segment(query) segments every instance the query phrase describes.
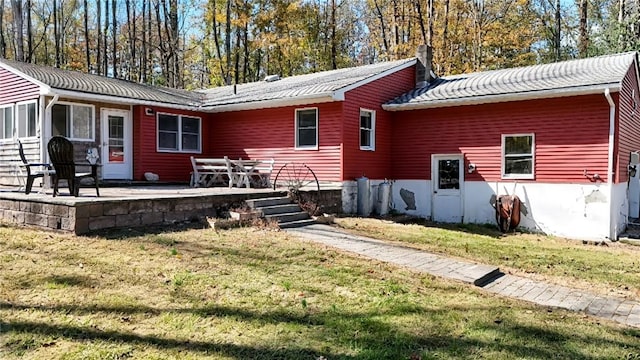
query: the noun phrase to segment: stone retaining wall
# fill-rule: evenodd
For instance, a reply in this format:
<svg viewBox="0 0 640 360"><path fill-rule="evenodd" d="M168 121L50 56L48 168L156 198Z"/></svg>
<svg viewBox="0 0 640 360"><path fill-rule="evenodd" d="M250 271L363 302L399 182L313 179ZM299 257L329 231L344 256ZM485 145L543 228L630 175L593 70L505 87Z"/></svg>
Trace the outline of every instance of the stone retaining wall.
<svg viewBox="0 0 640 360"><path fill-rule="evenodd" d="M64 204L30 200L0 199L0 217L6 222L21 225L25 225L82 234L97 230L167 224L193 220L201 220L205 217L215 217L222 212L226 212L230 208L242 206L245 199L265 197L280 196L284 194L263 193L259 194L238 194L180 197L171 197L151 199L130 199L108 200L97 199L89 202L77 202L73 204ZM341 208L341 190L327 190L320 193L320 202L324 212Z"/></svg>

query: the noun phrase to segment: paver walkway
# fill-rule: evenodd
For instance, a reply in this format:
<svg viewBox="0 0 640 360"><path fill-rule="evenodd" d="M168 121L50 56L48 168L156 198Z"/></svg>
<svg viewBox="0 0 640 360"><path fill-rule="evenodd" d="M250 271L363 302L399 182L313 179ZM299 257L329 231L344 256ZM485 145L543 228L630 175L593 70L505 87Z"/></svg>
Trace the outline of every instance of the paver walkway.
<svg viewBox="0 0 640 360"><path fill-rule="evenodd" d="M612 320L629 326L640 327L640 302L612 297L605 297L585 291L534 280L519 276L504 274L496 267L454 259L398 245L390 244L383 241L346 233L327 225L315 224L299 228L287 229L289 232L305 239L362 255L374 259L407 267L422 272L446 278L453 279L476 285L490 292L535 303L541 305L583 312L598 317Z"/></svg>

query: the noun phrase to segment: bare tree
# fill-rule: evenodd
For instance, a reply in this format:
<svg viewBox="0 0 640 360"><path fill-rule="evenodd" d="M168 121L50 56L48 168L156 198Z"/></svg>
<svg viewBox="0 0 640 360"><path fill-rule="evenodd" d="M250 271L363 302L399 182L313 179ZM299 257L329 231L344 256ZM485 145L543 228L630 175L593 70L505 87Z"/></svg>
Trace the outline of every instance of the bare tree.
<svg viewBox="0 0 640 360"><path fill-rule="evenodd" d="M33 60L33 39L32 18L31 13L32 5L31 0L27 0L26 4L27 8L26 12L27 24L27 54L26 61L32 64Z"/></svg>
<svg viewBox="0 0 640 360"><path fill-rule="evenodd" d="M24 61L24 46L23 23L23 13L22 0L11 0L13 15L14 28L16 33L15 40L15 50L16 48L14 59L20 61Z"/></svg>
<svg viewBox="0 0 640 360"><path fill-rule="evenodd" d="M116 4L116 0L111 0L112 8L112 57L113 75L114 79L118 77L117 62L117 15L116 11L117 9Z"/></svg>
<svg viewBox="0 0 640 360"><path fill-rule="evenodd" d="M87 70L87 72L91 73L91 69L90 48L90 41L88 21L89 17L88 0L83 0L84 20L84 25L85 55Z"/></svg>
<svg viewBox="0 0 640 360"><path fill-rule="evenodd" d="M96 65L98 75L104 74L101 67L102 61L102 41L101 18L101 0L96 0L97 8L97 17L96 22L97 34Z"/></svg>
<svg viewBox="0 0 640 360"><path fill-rule="evenodd" d="M4 0L0 0L0 57L6 58L6 42L4 34L4 28L5 28L3 20L4 18L4 10L5 4Z"/></svg>
<svg viewBox="0 0 640 360"><path fill-rule="evenodd" d="M578 43L580 57L583 58L587 56L588 46L588 41L589 43L588 36L587 24L588 6L588 0L580 0L580 17L579 32L580 36L579 41L579 45Z"/></svg>

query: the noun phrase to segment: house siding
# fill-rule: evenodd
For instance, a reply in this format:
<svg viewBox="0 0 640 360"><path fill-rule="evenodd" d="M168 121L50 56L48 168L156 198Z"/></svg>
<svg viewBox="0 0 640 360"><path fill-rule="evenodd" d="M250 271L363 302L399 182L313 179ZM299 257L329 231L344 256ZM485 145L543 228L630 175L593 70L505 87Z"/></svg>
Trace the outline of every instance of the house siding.
<svg viewBox="0 0 640 360"><path fill-rule="evenodd" d="M230 158L257 159L275 159L274 178L277 171L288 162L295 162L309 166L320 181L338 181L342 180L341 167L342 119L342 102L332 102L320 104L222 113L212 114L212 126L209 141L212 152L206 154L215 157L229 156ZM295 150L295 110L304 108L318 108L318 150Z"/></svg>
<svg viewBox="0 0 640 360"><path fill-rule="evenodd" d="M347 92L344 105L343 124L343 173L342 180L353 180L359 177L364 176L374 179L382 179L391 177L391 138L393 114L382 109L382 104L400 95L413 87L415 80L415 67L412 66ZM360 109L372 110L376 111L375 120L375 151L360 150Z"/></svg>
<svg viewBox="0 0 640 360"><path fill-rule="evenodd" d="M38 85L23 78L3 68L0 68L0 87L0 105L35 99L39 99L39 87Z"/></svg>
<svg viewBox="0 0 640 360"><path fill-rule="evenodd" d="M135 106L133 112L133 145L134 149L133 158L134 163L133 172L134 180L144 180L144 172L151 172L158 174L161 181L171 181L188 182L192 168L190 160L190 156L210 156L212 143L210 115L204 113L158 107L142 106ZM181 153L161 152L157 151L157 116L159 112L172 114L192 116L201 118L201 153ZM153 115L146 115L145 109L151 107L154 111Z"/></svg>
<svg viewBox="0 0 640 360"><path fill-rule="evenodd" d="M622 81L622 87L616 101L618 108L616 112L617 118L616 135L617 137L614 161L614 168L617 175L616 182L627 182L629 178L628 167L631 152L640 150L640 118L638 112L640 112L640 95L638 89L638 76L636 67L632 66Z"/></svg>
<svg viewBox="0 0 640 360"><path fill-rule="evenodd" d="M588 183L594 180L584 176L585 169L590 174L598 173L606 182L609 126L609 106L603 94L585 96L492 104L400 112L394 118L392 143L393 175L394 179L431 179L431 154L465 154L465 164L474 163L477 170L471 174L465 173L465 181L501 181L501 134L535 133L535 179L530 181L552 183ZM524 183L528 180L517 180Z"/></svg>

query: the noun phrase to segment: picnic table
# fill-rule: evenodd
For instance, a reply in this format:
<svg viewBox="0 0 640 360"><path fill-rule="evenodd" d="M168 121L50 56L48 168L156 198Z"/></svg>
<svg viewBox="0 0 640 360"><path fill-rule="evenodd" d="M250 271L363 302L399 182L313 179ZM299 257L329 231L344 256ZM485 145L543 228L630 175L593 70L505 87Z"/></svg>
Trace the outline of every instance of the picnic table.
<svg viewBox="0 0 640 360"><path fill-rule="evenodd" d="M239 187L271 187L271 175L274 163L273 159L266 160L248 159L230 159L226 156L223 158L197 158L192 156L191 161L193 169L191 180L191 187L208 187L222 184L226 185L230 188L234 186Z"/></svg>

